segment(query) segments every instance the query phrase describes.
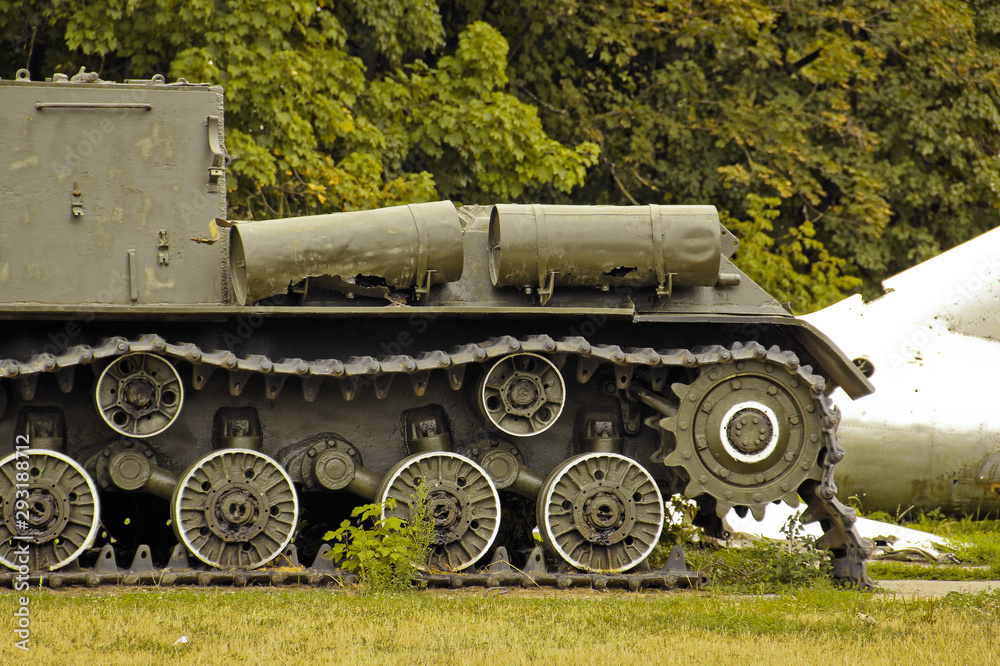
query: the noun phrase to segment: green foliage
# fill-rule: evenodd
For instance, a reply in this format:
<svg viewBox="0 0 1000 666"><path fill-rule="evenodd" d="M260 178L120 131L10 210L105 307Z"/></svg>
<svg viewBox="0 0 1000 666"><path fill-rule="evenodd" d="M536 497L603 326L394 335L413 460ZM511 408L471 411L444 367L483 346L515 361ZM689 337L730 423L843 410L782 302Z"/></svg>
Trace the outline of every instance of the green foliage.
<svg viewBox="0 0 1000 666"><path fill-rule="evenodd" d="M933 580L956 581L995 580L1000 577L1000 565L974 567L958 565L936 565L885 560L869 561L868 567L869 573L873 579L882 580Z"/></svg>
<svg viewBox="0 0 1000 666"><path fill-rule="evenodd" d="M524 0L515 4L465 0L441 4L443 16L482 15L510 39L510 84L527 100L536 102L549 135L564 143L591 141L601 146L600 162L572 198L583 203L713 203L757 237L740 252L741 265L801 311L829 302L858 284L846 275L863 277L870 292L882 278L1000 224L1000 6L985 0L848 0L775 3L764 0L610 0L596 4L570 0Z"/></svg>
<svg viewBox="0 0 1000 666"><path fill-rule="evenodd" d="M357 525L345 519L337 530L327 532L323 538L334 543L328 556L342 568L355 574L373 591L399 591L412 589L420 567L426 562L434 537L434 525L427 511L427 488L421 484L416 498L410 503L411 521L406 521L397 516L386 516L385 512L395 510L396 500L390 497L384 505L369 504L356 507L351 514L357 521Z"/></svg>
<svg viewBox="0 0 1000 666"><path fill-rule="evenodd" d="M663 566L666 562L673 547L679 545L687 549L691 546L701 543L705 530L693 524L697 511L697 503L676 493L666 503L666 510L663 529L658 542L649 556L649 563L654 569Z"/></svg>
<svg viewBox="0 0 1000 666"><path fill-rule="evenodd" d="M1000 224L1000 6L987 0L807 0L793 4L753 0L524 0L499 4L476 0L348 0L342 3L299 0L44 0L28 3L0 0L0 76L27 66L35 79L85 66L111 81L161 74L222 84L227 92L227 146L239 158L229 172L231 217L251 218L357 209L447 197L470 202L504 200L580 203L713 203L744 240L737 261L750 275L800 312L820 307L859 287L875 293L881 279Z"/></svg>
<svg viewBox="0 0 1000 666"><path fill-rule="evenodd" d="M72 74L82 65L110 80L161 74L223 85L226 92L226 139L229 152L238 157L229 171L230 217L238 218L270 217L368 208L448 197L495 199L517 197L526 185L547 185L566 192L582 182L586 167L595 161L596 147L585 142L573 150L547 137L534 108L506 92L506 40L486 23L470 22L458 37L454 54L443 54L444 31L436 4L416 0L329 2L325 0L196 0L179 4L169 0L47 0L29 7L0 0L0 38L16 47L0 53L1 75L10 76L17 67L30 67L35 79L57 72Z"/></svg>
<svg viewBox="0 0 1000 666"><path fill-rule="evenodd" d="M772 236L776 220L780 214L780 198L748 194L746 208L748 220L736 219L722 212L723 223L742 240L734 262L752 279L780 301L794 304L798 311L807 312L822 308L840 300L844 293L861 285L861 279L844 273L848 263L845 259L834 256L815 238L816 232L812 222L806 221L799 226L789 228L780 244Z"/></svg>
<svg viewBox="0 0 1000 666"><path fill-rule="evenodd" d="M824 587L831 585L831 568L829 552L817 547L814 538L806 535L797 519L793 515L781 530L786 537L784 541L760 540L743 547L732 546L718 550L707 548L687 550L685 555L690 568L707 574L713 588L727 592L748 593L766 593L785 592L801 588Z"/></svg>

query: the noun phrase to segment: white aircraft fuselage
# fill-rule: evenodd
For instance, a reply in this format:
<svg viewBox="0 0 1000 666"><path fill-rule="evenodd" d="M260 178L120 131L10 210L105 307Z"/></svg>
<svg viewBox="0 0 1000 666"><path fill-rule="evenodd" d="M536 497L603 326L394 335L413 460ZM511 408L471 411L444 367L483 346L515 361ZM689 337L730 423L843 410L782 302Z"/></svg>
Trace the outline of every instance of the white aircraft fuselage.
<svg viewBox="0 0 1000 666"><path fill-rule="evenodd" d="M830 336L851 359L865 359L874 369L871 379L877 392L854 403L839 388L833 396L843 415L838 435L847 455L834 472L842 503L856 496L865 512L879 510L895 514L911 507L922 510L941 509L947 513L1000 517L1000 229L996 229L882 282L887 293L867 304L857 295L804 318Z"/></svg>

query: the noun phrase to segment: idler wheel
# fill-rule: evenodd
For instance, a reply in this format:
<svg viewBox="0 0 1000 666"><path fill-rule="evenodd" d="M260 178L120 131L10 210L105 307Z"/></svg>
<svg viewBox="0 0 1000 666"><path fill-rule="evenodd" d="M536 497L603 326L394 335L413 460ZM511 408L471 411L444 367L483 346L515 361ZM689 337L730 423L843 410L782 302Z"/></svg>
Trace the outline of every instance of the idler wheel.
<svg viewBox="0 0 1000 666"><path fill-rule="evenodd" d="M613 453L586 453L566 460L550 474L538 499L537 518L543 541L549 548L574 567L591 572L619 572L631 569L646 559L657 543L663 526L664 502L655 481L640 464L624 456Z"/></svg>
<svg viewBox="0 0 1000 666"><path fill-rule="evenodd" d="M32 570L55 570L72 562L94 542L99 527L100 505L96 485L87 472L77 463L66 455L54 451L31 449L7 456L0 463L0 494L3 520L0 526L0 562L14 570L25 564Z"/></svg>
<svg viewBox="0 0 1000 666"><path fill-rule="evenodd" d="M154 436L166 430L176 419L180 412L183 401L183 385L177 372L170 362L158 355L146 353L134 353L115 359L100 375L95 393L97 408L103 420L115 431L128 437L143 438Z"/></svg>
<svg viewBox="0 0 1000 666"><path fill-rule="evenodd" d="M266 455L247 449L224 449L207 454L188 468L175 489L171 502L171 519L176 535L192 554L205 563L218 568L255 568L266 564L279 555L291 541L298 518L298 499L291 479L278 463Z"/></svg>
<svg viewBox="0 0 1000 666"><path fill-rule="evenodd" d="M396 465L384 478L377 494L378 501L384 505L388 498L396 499L395 509L383 509L383 517L396 516L407 521L412 521L421 481L426 485L426 509L434 524L434 538L426 565L429 570L458 571L467 568L483 557L492 545L499 531L500 517L499 495L489 475L475 462L461 455L449 452L425 452L408 457Z"/></svg>
<svg viewBox="0 0 1000 666"><path fill-rule="evenodd" d="M565 403L566 390L564 381L559 371L552 362L540 355L529 353L521 353L507 356L497 361L484 377L479 390L479 406L485 417L498 429L512 436L525 437L539 434L553 425L561 414Z"/></svg>

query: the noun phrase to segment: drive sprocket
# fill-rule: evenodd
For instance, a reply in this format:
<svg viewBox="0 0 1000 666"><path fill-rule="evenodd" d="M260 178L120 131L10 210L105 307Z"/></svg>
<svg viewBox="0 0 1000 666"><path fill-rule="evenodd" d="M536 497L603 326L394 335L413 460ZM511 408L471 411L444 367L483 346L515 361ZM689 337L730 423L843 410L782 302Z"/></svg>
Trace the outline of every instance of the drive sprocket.
<svg viewBox="0 0 1000 666"><path fill-rule="evenodd" d="M753 344L744 349L735 349L729 362L705 364L691 384L676 383L671 387L678 399L677 415L661 419L658 425L673 436L674 450L661 452L664 465L684 468L689 478L684 495L693 498L705 494L715 499L717 513L721 518L732 508L746 507L760 520L768 503L782 500L793 506L798 506L800 486L807 481L821 481L824 471L824 451L830 439L825 434L837 424L836 413L822 394L823 380L801 367L794 354Z"/></svg>

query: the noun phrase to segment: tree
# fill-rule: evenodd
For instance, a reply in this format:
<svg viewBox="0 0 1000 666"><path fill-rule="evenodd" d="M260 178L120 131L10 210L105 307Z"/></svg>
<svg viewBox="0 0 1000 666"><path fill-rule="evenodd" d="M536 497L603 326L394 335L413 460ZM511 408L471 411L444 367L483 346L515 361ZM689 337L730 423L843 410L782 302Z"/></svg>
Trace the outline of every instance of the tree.
<svg viewBox="0 0 1000 666"><path fill-rule="evenodd" d="M595 3L572 0L526 0L516 5L471 0L442 3L446 24L479 15L506 35L511 45L510 78L516 92L539 105L546 130L561 142L591 141L601 146L600 164L571 196L578 201L620 203L715 203L738 230L752 236L738 255L740 265L802 311L832 302L863 277L870 292L884 277L1000 223L996 183L1000 129L997 88L1000 11L987 1L929 0L899 3L888 0L812 0L792 4L761 0L605 0Z"/></svg>
<svg viewBox="0 0 1000 666"><path fill-rule="evenodd" d="M323 0L196 0L179 4L171 0L49 0L31 7L0 0L0 34L14 47L6 52L4 70L27 66L36 76L86 66L112 81L161 74L224 85L227 97L226 138L229 151L238 157L231 170L230 217L269 217L367 208L446 197L480 199L517 197L526 183L545 184L567 191L583 181L586 167L596 159L596 146L584 143L573 149L553 141L544 133L534 108L505 92L506 42L496 30L483 23L472 23L458 35L455 53L437 56L444 43L440 16L435 5L416 0L360 1L331 6Z"/></svg>

